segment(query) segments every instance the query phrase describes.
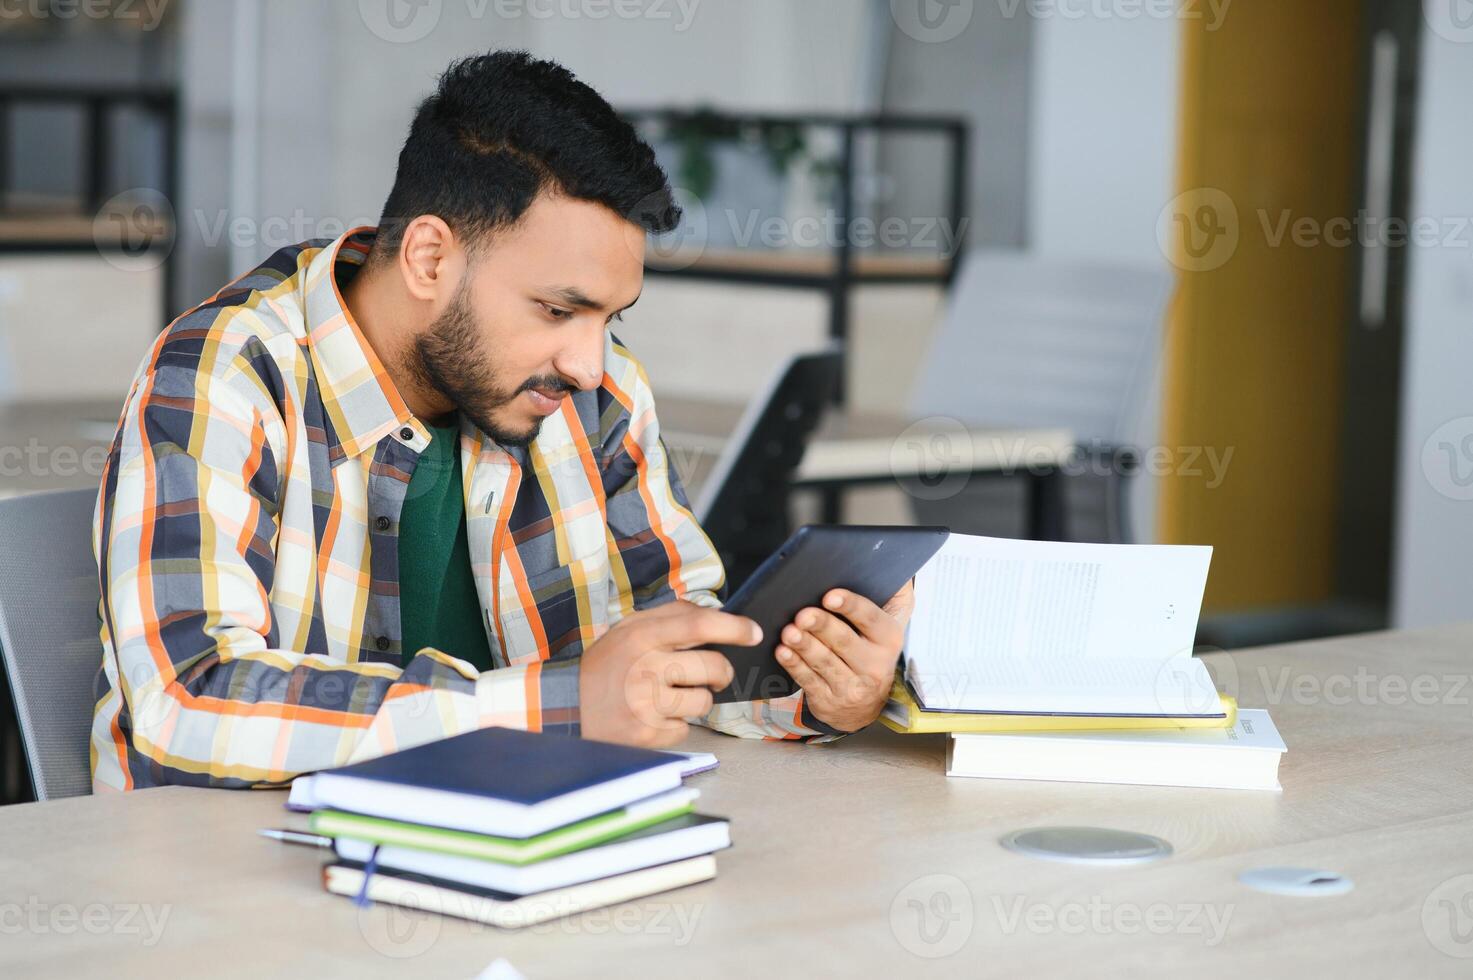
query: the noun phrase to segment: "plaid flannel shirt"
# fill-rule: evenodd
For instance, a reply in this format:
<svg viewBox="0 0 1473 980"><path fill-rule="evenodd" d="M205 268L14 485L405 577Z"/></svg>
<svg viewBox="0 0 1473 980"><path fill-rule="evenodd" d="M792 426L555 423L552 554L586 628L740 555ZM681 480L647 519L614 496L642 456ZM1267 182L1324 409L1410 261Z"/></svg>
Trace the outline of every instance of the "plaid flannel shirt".
<svg viewBox="0 0 1473 980"><path fill-rule="evenodd" d="M639 363L611 335L600 388L567 397L528 448L501 447L466 422L460 436L469 549L495 669L483 672L442 651L401 649L397 549L398 515L428 429L410 413L343 303L335 276L339 263L362 264L373 229L358 229L337 239L287 247L173 323L152 346L133 381L108 458L96 513L93 541L100 571L103 656L91 741L94 789L101 791L174 783L237 787L281 783L295 776L489 725L578 732L579 655L623 615L677 598L714 606L725 577L719 558L695 520L663 446L648 381ZM834 733L807 713L800 694L770 701L717 706L701 723L743 737L825 739Z"/></svg>

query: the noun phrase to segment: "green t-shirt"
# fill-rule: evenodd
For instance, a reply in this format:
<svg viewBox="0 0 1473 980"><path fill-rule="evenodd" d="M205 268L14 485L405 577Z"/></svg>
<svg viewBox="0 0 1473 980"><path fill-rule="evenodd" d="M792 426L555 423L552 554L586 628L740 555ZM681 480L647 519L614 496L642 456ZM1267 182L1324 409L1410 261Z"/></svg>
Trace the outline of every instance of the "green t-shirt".
<svg viewBox="0 0 1473 980"><path fill-rule="evenodd" d="M409 484L401 513L398 541L401 627L406 661L424 647L432 647L469 662L484 671L493 667L470 560L458 444L458 419L445 426L428 426L433 439L422 452Z"/></svg>

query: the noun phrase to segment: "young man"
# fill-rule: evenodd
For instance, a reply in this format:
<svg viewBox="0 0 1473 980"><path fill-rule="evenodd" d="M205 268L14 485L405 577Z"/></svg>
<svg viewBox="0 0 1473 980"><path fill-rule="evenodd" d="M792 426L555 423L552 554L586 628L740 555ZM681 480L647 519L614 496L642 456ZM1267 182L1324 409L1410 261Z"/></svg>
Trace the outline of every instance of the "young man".
<svg viewBox="0 0 1473 980"><path fill-rule="evenodd" d="M645 233L672 229L680 216L651 151L596 93L558 66L505 51L454 63L416 114L380 226L284 249L173 323L152 347L131 387L105 472L93 533L101 578L104 657L92 737L93 786L100 791L173 783L237 787L269 783L487 725L520 726L656 747L680 743L691 719L735 735L824 740L876 719L889 687L911 601L909 587L882 610L859 596L837 591L785 628L779 657L804 691L787 699L712 707L711 690L730 682L731 665L703 644L757 642L756 624L716 609L724 572L667 461L646 376L607 328L640 296Z"/></svg>

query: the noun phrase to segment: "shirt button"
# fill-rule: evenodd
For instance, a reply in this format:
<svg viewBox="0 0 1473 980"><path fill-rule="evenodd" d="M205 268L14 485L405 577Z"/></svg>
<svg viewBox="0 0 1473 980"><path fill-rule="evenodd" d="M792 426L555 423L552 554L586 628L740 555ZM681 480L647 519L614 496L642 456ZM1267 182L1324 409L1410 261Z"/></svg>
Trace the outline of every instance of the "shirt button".
<svg viewBox="0 0 1473 980"><path fill-rule="evenodd" d="M401 439L407 442L412 440L414 437L414 433L412 429L408 427L405 427L400 430L400 435Z"/></svg>
<svg viewBox="0 0 1473 980"><path fill-rule="evenodd" d="M376 520L375 524L379 531L387 531L391 524L390 519L385 516L379 516Z"/></svg>
<svg viewBox="0 0 1473 980"><path fill-rule="evenodd" d="M390 645L390 639L386 636L382 636L377 637L375 643L376 647L380 652L387 651Z"/></svg>

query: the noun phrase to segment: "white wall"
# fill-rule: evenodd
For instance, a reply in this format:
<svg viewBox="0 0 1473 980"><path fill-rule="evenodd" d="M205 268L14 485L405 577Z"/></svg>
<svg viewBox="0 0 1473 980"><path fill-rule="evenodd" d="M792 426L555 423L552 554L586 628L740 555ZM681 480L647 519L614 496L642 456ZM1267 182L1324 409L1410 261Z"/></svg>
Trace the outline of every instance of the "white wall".
<svg viewBox="0 0 1473 980"><path fill-rule="evenodd" d="M306 237L333 236L346 224L375 220L393 180L398 153L418 102L433 91L437 77L454 58L498 48L521 48L562 63L617 106L697 103L749 109L846 111L857 108L863 46L874 24L868 5L845 0L685 0L643 5L652 16L630 18L586 16L597 5L561 5L543 0L498 3L487 0L447 0L421 8L426 25L402 36L364 19L364 5L315 0L237 0L261 7L263 43L254 56L260 104L258 145L237 167L254 167L255 199L246 217L277 220L270 230L263 223L255 240L236 241L235 265L263 257L282 244L281 224L308 229ZM586 13L576 18L542 16L562 8Z"/></svg>
<svg viewBox="0 0 1473 980"><path fill-rule="evenodd" d="M1156 217L1174 194L1181 22L1174 18L1066 17L1057 14L1038 17L1034 22L1028 243L1042 253L1119 260L1157 261L1163 258L1156 239Z"/></svg>
<svg viewBox="0 0 1473 980"><path fill-rule="evenodd" d="M1175 18L1065 17L1051 4L1038 8L1055 12L1035 19L1032 36L1033 54L1028 191L1028 249L1039 255L1163 266L1167 262L1156 240L1156 220L1161 210L1175 194L1181 22ZM1126 413L1131 442L1148 447L1160 440L1160 360L1145 367ZM1131 487L1131 521L1137 541L1155 541L1158 481L1139 474Z"/></svg>
<svg viewBox="0 0 1473 980"><path fill-rule="evenodd" d="M1473 232L1464 227L1454 246L1410 248L1393 590L1393 623L1402 628L1473 619ZM1468 111L1467 94L1473 90L1473 43L1452 41L1429 30L1424 33L1411 215L1443 222L1444 236L1473 216L1473 184L1467 165L1473 157L1473 120Z"/></svg>
<svg viewBox="0 0 1473 980"><path fill-rule="evenodd" d="M561 5L545 0L445 0L415 8L421 18L398 29L365 18L374 5L328 0L238 0L231 4L194 4L186 30L184 78L191 135L185 165L180 303L196 302L276 249L307 238L334 237L353 224L374 223L392 183L398 154L416 107L453 58L497 48L523 48L562 63L617 106L704 104L747 110L848 112L865 108L867 58L877 32L890 26L883 2L842 0L671 0L641 5L649 17L590 16L598 5ZM678 334L685 338L670 349L690 349L689 336L710 310L751 306L752 294L737 287L708 287L695 299L666 280L653 279L627 331L637 348L656 349ZM815 294L775 290L755 304L774 328L790 323L797 335L821 334L826 316ZM218 57L212 36L248 37L255 30L263 42L238 44ZM543 16L565 8L580 16Z"/></svg>

